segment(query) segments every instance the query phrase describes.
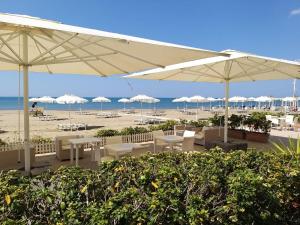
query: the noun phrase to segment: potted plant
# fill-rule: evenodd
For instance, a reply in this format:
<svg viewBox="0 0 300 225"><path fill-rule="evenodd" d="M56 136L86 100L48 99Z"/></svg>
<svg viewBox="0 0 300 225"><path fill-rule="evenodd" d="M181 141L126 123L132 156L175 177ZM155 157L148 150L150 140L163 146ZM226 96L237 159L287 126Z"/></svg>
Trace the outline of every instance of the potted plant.
<svg viewBox="0 0 300 225"><path fill-rule="evenodd" d="M241 128L242 125L244 120L244 116L242 115L238 115L232 114L229 118L229 125L228 136L232 138L241 139L245 139L245 131L242 129Z"/></svg>
<svg viewBox="0 0 300 225"><path fill-rule="evenodd" d="M246 118L244 123L248 126L249 129L250 130L245 132L246 136L246 139L250 141L260 142L264 143L268 142L270 129L271 129L271 121L267 120L264 113L256 112L254 113L253 113L248 117Z"/></svg>

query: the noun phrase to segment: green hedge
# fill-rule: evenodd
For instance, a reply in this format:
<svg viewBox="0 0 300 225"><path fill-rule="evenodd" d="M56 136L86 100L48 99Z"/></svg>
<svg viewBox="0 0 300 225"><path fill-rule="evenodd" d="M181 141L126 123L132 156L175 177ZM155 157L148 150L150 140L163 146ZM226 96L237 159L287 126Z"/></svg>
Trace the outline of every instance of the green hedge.
<svg viewBox="0 0 300 225"><path fill-rule="evenodd" d="M300 175L299 166L289 157L266 153L236 151L231 153L225 153L218 150L214 150L208 153L181 154L167 153L156 155L147 155L140 158L127 158L102 164L98 170L86 170L72 167L60 169L54 172L48 172L31 178L21 176L14 171L0 173L0 224L6 224L122 224L207 224L214 225L241 224L245 225L256 224L262 225L267 224L273 225L300 224Z"/></svg>

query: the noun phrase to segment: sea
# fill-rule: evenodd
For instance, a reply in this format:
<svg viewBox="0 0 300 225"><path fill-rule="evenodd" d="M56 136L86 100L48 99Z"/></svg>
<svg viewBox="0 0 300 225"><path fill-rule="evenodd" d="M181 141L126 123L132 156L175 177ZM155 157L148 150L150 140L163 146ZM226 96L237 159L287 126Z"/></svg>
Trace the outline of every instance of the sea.
<svg viewBox="0 0 300 225"><path fill-rule="evenodd" d="M82 97L88 100L88 102L84 104L75 104L71 105L57 104L48 104L38 103L37 106L46 108L49 110L73 110L75 111L80 109L83 110L100 110L101 104L99 103L93 103L92 100L95 97ZM157 98L161 101L155 104L151 104L143 103L143 109L169 109L192 108L196 108L198 104L194 103L174 103L171 101L175 98ZM23 98L13 97L0 97L0 110L12 110L23 109ZM119 99L124 97L110 97L111 102L102 104L102 110L107 110L122 109L124 108L124 104L118 102ZM198 106L199 108L204 107L204 108L215 107L220 107L224 106L224 102L217 101L215 102L209 102L199 103ZM137 102L132 102L134 103L129 103L125 105L126 109L138 109L142 106ZM244 105L245 106L253 106L258 104L254 102L247 102L245 103L230 103L230 105L236 107ZM279 107L282 102L276 101L272 104ZM29 103L30 108L33 103ZM263 106L263 103L260 105Z"/></svg>

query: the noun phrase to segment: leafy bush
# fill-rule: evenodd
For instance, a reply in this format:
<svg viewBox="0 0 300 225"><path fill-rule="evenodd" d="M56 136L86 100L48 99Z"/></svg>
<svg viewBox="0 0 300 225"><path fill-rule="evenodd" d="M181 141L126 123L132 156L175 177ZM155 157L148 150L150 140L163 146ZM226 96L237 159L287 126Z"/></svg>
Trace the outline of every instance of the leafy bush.
<svg viewBox="0 0 300 225"><path fill-rule="evenodd" d="M223 116L219 116L216 114L215 113L214 117L209 118L209 122L214 126L224 126L225 117Z"/></svg>
<svg viewBox="0 0 300 225"><path fill-rule="evenodd" d="M149 132L147 128L143 127L138 127L139 126L135 127L127 127L122 129L120 133L120 135L132 135L141 133L145 133Z"/></svg>
<svg viewBox="0 0 300 225"><path fill-rule="evenodd" d="M236 129L242 126L245 118L245 116L241 115L232 114L229 118L229 125L230 129Z"/></svg>
<svg viewBox="0 0 300 225"><path fill-rule="evenodd" d="M254 112L249 116L245 118L244 124L248 126L251 131L266 133L270 132L271 126L271 121L267 120L265 116L265 113L259 112Z"/></svg>
<svg viewBox="0 0 300 225"><path fill-rule="evenodd" d="M51 143L52 141L52 139L50 138L48 138L40 136L34 136L31 138L31 142L34 143Z"/></svg>
<svg viewBox="0 0 300 225"><path fill-rule="evenodd" d="M119 131L111 129L100 129L102 130L98 130L95 136L98 137L103 137L114 136L119 135Z"/></svg>
<svg viewBox="0 0 300 225"><path fill-rule="evenodd" d="M166 131L175 129L174 128L174 126L178 124L178 122L173 120L167 120L165 123L157 125L153 125L149 126L149 130L152 131L157 130L161 130Z"/></svg>
<svg viewBox="0 0 300 225"><path fill-rule="evenodd" d="M241 224L245 225L256 224L296 225L300 223L300 173L299 168L290 157L268 153L236 151L228 154L218 150L207 152L190 154L178 153L167 153L156 155L147 155L140 158L127 158L102 164L97 170L86 170L74 167L62 168L54 172L49 172L33 177L23 177L17 171L4 172L0 173L0 224L7 224L171 224L203 224L218 225Z"/></svg>

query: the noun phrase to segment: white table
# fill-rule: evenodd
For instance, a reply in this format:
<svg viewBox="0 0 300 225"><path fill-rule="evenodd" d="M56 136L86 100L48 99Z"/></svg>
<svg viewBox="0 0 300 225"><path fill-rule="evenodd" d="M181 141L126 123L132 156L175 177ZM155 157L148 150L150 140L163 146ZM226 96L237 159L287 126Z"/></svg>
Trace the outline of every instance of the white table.
<svg viewBox="0 0 300 225"><path fill-rule="evenodd" d="M113 144L105 145L104 148L110 153L114 155L116 159L119 159L120 156L123 155L130 153L131 153L134 148L137 148L141 146L140 144L134 143L120 143L118 144Z"/></svg>
<svg viewBox="0 0 300 225"><path fill-rule="evenodd" d="M173 150L173 148L174 144L178 143L182 143L184 139L182 136L170 135L167 135L163 136L158 136L154 138L154 153L156 153L156 144L157 140L163 141L163 142L167 143L170 147L171 150Z"/></svg>
<svg viewBox="0 0 300 225"><path fill-rule="evenodd" d="M79 146L83 145L84 144L93 144L93 145L97 143L102 141L102 139L100 138L79 138L75 139L70 139L69 141L71 145L70 158L70 163L73 164L74 154L74 146L76 151L75 160L75 165L78 166L79 150ZM95 156L94 152L95 150L92 145L91 152L92 161Z"/></svg>

